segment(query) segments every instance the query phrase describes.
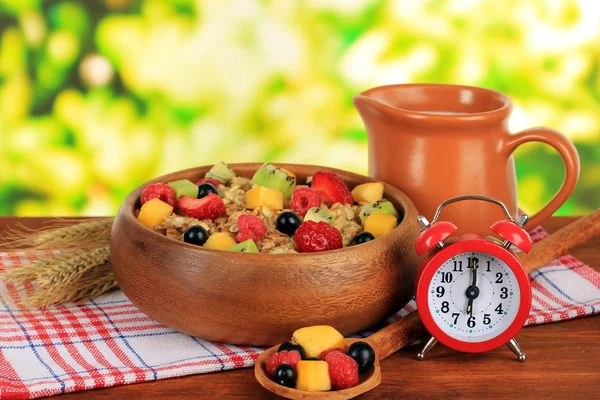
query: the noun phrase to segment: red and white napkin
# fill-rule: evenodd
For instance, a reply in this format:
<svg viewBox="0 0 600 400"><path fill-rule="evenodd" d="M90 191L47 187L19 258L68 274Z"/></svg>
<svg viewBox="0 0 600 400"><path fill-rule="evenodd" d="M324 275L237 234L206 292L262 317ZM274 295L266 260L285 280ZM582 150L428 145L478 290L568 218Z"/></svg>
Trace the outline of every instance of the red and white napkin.
<svg viewBox="0 0 600 400"><path fill-rule="evenodd" d="M152 320L136 308L120 290L99 297L84 304L75 305L71 304L48 310L28 309L16 305L19 295L13 286L0 280L0 398L33 398L62 393L190 375L252 366L262 349L258 348L217 343L189 336L170 329ZM600 274L568 254L555 260L532 274L533 304L527 324L538 324L569 319L598 312L600 308ZM0 253L0 268L17 263L27 263L36 257L34 253ZM396 319L415 309L416 304L412 301L391 318ZM531 232L535 242L548 235L538 227Z"/></svg>

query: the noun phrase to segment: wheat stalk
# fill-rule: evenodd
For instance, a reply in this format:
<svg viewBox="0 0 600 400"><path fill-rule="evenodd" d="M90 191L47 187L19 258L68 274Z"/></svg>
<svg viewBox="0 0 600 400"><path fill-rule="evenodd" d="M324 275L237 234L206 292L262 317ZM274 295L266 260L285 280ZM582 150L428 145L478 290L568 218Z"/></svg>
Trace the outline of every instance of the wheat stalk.
<svg viewBox="0 0 600 400"><path fill-rule="evenodd" d="M12 230L6 233L7 240L0 246L1 248L12 249L26 247L30 250L51 249L76 249L100 245L109 243L112 224L115 218L101 218L72 225L62 226L73 221L57 219L52 221L51 225L45 227L41 230L33 230L20 225L20 231Z"/></svg>
<svg viewBox="0 0 600 400"><path fill-rule="evenodd" d="M94 273L87 277L83 277L79 280L71 283L67 286L55 285L48 287L40 287L30 296L23 300L23 304L30 307L46 307L71 301L76 302L83 302L100 295L118 286L110 265L111 264L104 264L94 269Z"/></svg>
<svg viewBox="0 0 600 400"><path fill-rule="evenodd" d="M23 229L25 232L12 233L10 244L19 246L28 245L28 249L20 250L35 250L52 248L66 249L66 251L37 259L30 264L12 266L4 275L5 280L12 282L23 292L26 283L31 283L33 289L30 296L22 296L22 304L33 307L45 307L71 301L81 302L104 293L118 286L110 263L109 250L110 232L113 218L104 218L73 225L39 231ZM59 224L66 223L61 220Z"/></svg>

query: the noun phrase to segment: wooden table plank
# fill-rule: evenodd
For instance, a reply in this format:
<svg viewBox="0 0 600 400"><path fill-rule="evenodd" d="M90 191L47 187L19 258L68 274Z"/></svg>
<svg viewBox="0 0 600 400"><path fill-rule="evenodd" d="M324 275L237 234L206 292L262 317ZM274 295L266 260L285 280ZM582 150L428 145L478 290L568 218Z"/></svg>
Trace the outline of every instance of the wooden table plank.
<svg viewBox="0 0 600 400"><path fill-rule="evenodd" d="M415 358L418 348L403 349L382 362L383 382L379 387L361 397L365 399L377 399L390 398L399 399L459 397L464 398L501 398L516 397L562 399L567 398L600 398L597 387L600 377L600 317L596 316L564 322L524 328L518 336L519 343L530 358L523 364L516 362L513 354L505 347L482 355L461 354L440 346L436 347L425 361L419 363ZM61 399L91 398L96 399L123 399L157 397L164 399L177 398L262 398L266 399L277 398L262 389L254 379L252 369L191 376L160 381L61 395ZM595 238L570 253L600 272L600 238ZM33 228L40 226L45 218L20 219L5 217L0 219L0 231L17 221ZM573 221L575 217L554 217L544 224L547 231L552 232Z"/></svg>

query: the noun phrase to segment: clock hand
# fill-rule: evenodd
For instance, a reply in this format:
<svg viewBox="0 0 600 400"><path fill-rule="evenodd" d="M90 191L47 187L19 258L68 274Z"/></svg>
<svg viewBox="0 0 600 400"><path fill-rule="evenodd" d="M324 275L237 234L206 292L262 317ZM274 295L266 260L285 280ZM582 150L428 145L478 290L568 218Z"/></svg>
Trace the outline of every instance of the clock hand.
<svg viewBox="0 0 600 400"><path fill-rule="evenodd" d="M467 313L471 314L472 316L472 312L473 300L474 300L473 298L469 298L468 301L467 310L466 308Z"/></svg>
<svg viewBox="0 0 600 400"><path fill-rule="evenodd" d="M473 262L472 275L472 279L471 284L466 291L466 295L468 299L468 303L466 311L472 316L473 314L473 304L474 300L478 297L479 293L479 289L476 284L477 284L477 273L478 263Z"/></svg>

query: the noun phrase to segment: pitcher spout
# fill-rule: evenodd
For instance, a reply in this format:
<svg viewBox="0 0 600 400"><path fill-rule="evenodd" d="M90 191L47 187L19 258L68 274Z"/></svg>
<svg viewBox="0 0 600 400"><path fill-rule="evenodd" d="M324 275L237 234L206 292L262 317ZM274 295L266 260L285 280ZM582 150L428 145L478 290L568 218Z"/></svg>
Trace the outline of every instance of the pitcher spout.
<svg viewBox="0 0 600 400"><path fill-rule="evenodd" d="M389 117L393 117L396 110L393 106L365 92L355 95L352 102L366 125L370 119L374 118Z"/></svg>

